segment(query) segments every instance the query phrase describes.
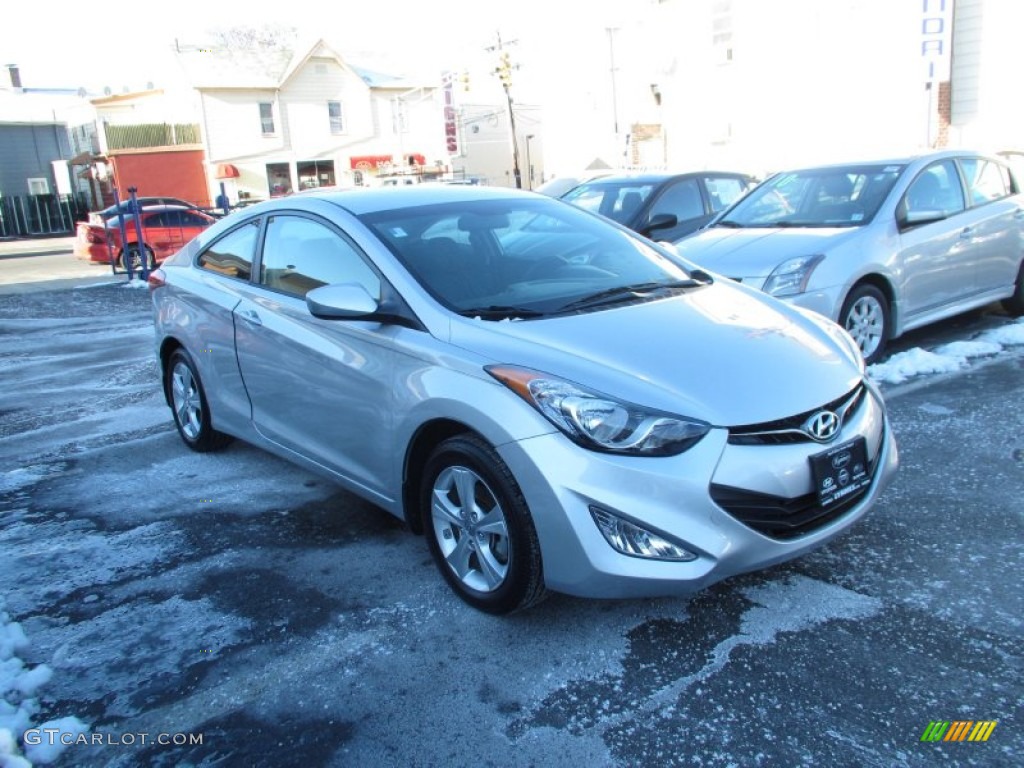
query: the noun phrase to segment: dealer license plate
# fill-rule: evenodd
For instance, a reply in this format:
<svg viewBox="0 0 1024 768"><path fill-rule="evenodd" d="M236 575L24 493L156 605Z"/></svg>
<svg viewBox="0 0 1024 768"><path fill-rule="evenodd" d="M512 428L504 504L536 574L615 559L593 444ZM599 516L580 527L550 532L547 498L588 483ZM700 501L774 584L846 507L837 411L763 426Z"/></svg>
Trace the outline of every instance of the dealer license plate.
<svg viewBox="0 0 1024 768"><path fill-rule="evenodd" d="M819 505L823 508L827 508L857 493L869 485L871 481L867 464L866 442L863 437L859 437L810 457L812 473L818 495Z"/></svg>

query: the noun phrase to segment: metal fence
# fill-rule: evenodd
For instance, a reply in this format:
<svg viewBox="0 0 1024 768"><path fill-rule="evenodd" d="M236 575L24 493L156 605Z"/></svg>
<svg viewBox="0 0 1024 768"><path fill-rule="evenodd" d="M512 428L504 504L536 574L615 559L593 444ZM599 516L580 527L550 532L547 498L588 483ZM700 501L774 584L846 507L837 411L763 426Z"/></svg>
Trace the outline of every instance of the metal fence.
<svg viewBox="0 0 1024 768"><path fill-rule="evenodd" d="M14 237L65 233L70 234L74 233L77 219L84 217L88 212L70 195L43 194L45 195L0 196L0 237Z"/></svg>

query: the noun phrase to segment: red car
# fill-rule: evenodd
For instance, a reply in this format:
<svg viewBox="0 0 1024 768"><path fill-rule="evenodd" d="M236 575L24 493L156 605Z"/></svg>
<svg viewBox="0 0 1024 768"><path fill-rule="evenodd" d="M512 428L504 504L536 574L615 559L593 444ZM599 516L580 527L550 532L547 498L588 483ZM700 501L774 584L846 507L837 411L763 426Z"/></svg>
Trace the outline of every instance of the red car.
<svg viewBox="0 0 1024 768"><path fill-rule="evenodd" d="M172 255L204 229L217 220L199 211L179 206L165 205L145 206L140 213L143 244L150 265L159 264ZM74 253L77 258L99 263L111 263L112 259L119 269L125 269L125 250L133 259L133 269L140 267L138 241L134 218L125 214L124 221L128 247L122 245L118 216L114 215L106 219L105 225L84 222L78 224Z"/></svg>

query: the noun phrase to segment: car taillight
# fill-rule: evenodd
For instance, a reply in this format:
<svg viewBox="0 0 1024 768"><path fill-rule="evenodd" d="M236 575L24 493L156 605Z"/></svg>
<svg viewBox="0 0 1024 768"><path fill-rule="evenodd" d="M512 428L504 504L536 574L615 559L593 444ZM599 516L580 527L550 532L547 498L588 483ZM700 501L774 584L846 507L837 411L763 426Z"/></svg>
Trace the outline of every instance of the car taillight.
<svg viewBox="0 0 1024 768"><path fill-rule="evenodd" d="M97 244L102 244L106 242L105 233L101 228L95 227L89 227L86 233L86 238L90 243Z"/></svg>
<svg viewBox="0 0 1024 768"><path fill-rule="evenodd" d="M153 290L160 287L164 287L166 284L166 273L161 269L157 269L149 273L147 280L149 290Z"/></svg>

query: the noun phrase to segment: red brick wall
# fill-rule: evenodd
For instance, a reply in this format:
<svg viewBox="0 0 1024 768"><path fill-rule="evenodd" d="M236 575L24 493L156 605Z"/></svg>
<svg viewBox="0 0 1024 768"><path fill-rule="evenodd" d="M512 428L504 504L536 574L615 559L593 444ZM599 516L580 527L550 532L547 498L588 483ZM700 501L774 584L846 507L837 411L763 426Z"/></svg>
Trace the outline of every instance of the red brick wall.
<svg viewBox="0 0 1024 768"><path fill-rule="evenodd" d="M951 117L951 81L946 81L938 84L938 102L937 106L938 126L938 134L934 144L934 148L947 148L949 141L949 132Z"/></svg>
<svg viewBox="0 0 1024 768"><path fill-rule="evenodd" d="M177 197L201 206L211 205L205 171L203 150L176 151L135 152L110 156L109 160L113 169L115 183L122 199L128 198L128 187L136 186L138 196L154 196L163 195Z"/></svg>

